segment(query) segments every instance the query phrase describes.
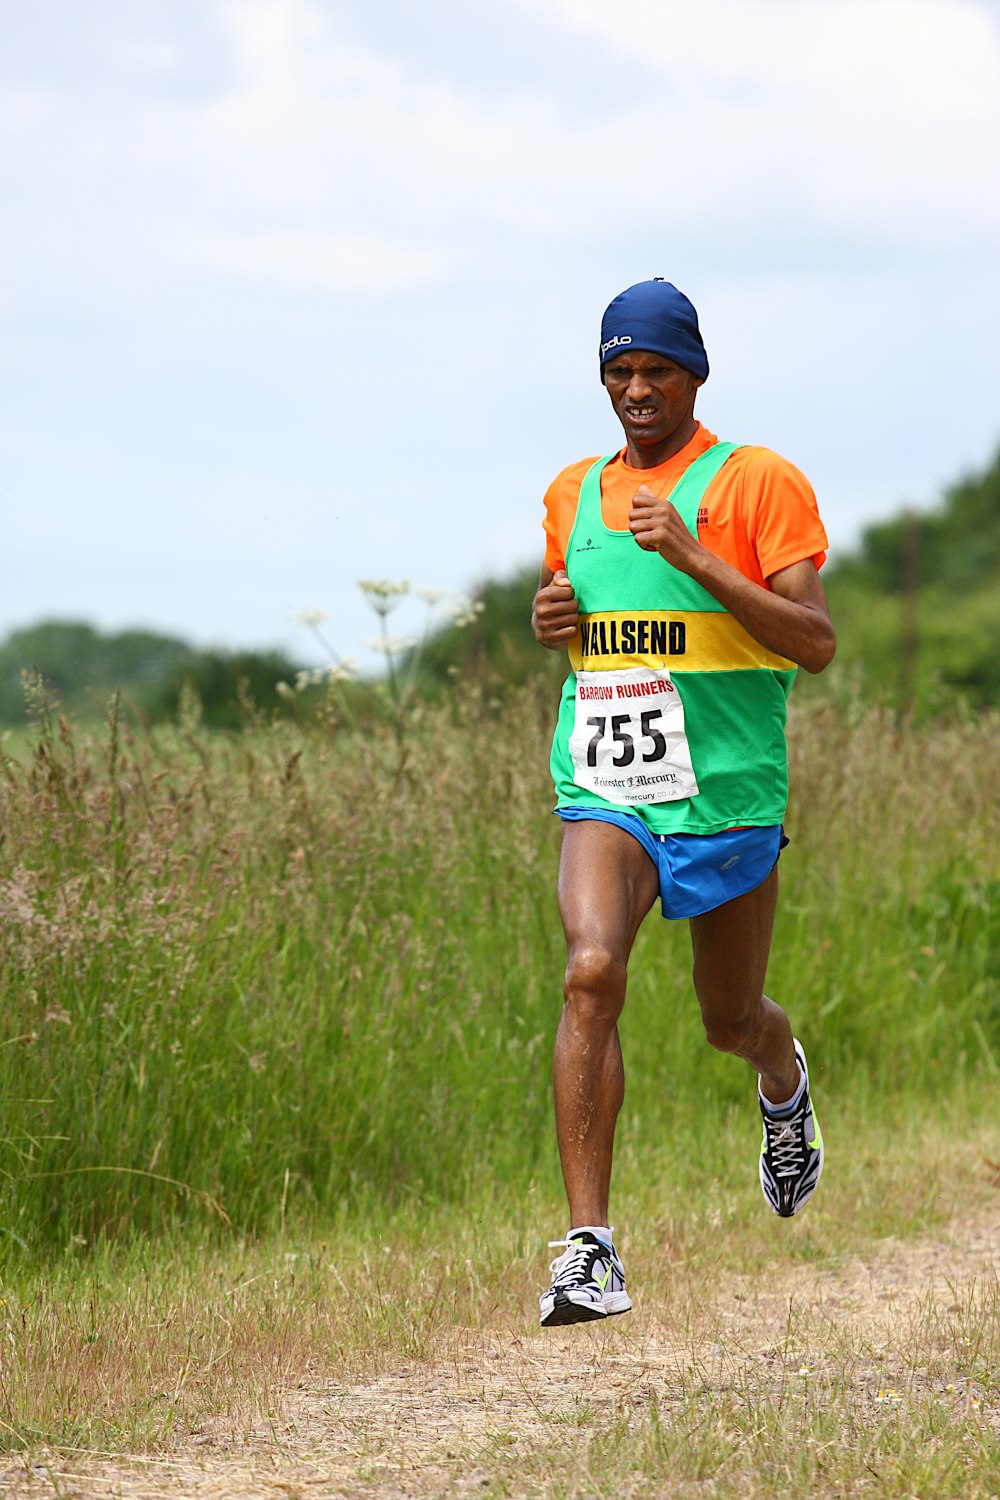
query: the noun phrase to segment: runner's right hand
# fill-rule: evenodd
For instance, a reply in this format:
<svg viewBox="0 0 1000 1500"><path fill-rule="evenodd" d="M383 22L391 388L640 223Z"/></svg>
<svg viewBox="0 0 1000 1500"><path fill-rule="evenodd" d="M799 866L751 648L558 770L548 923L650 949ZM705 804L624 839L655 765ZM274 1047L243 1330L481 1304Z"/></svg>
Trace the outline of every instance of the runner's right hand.
<svg viewBox="0 0 1000 1500"><path fill-rule="evenodd" d="M564 569L560 567L549 579L541 584L534 598L532 610L532 627L537 640L548 649L560 649L568 645L578 632L579 618L578 603L572 586Z"/></svg>

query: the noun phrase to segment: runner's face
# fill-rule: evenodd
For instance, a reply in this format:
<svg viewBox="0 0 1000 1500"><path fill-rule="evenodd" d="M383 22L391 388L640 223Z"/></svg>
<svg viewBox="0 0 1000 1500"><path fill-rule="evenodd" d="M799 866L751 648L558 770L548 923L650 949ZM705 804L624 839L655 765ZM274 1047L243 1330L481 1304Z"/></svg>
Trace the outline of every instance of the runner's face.
<svg viewBox="0 0 1000 1500"><path fill-rule="evenodd" d="M631 349L604 365L604 381L614 409L625 431L628 461L639 467L649 467L664 461L685 446L694 434L696 426L693 410L696 393L701 382L697 376L659 353Z"/></svg>

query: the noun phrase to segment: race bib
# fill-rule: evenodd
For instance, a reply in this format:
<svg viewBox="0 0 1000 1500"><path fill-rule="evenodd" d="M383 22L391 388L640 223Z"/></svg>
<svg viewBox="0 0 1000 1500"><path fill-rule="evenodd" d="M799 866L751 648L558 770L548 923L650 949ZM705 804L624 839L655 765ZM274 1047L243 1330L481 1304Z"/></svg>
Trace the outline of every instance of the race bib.
<svg viewBox="0 0 1000 1500"><path fill-rule="evenodd" d="M575 719L569 746L576 784L611 802L626 805L674 801L696 796L699 792L685 732L683 704L667 669L636 668L577 672Z"/></svg>

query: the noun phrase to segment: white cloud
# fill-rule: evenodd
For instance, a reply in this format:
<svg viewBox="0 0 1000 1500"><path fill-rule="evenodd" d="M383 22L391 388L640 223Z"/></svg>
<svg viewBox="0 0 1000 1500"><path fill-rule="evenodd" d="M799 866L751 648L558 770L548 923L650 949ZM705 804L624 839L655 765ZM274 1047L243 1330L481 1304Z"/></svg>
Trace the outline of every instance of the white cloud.
<svg viewBox="0 0 1000 1500"><path fill-rule="evenodd" d="M0 131L6 137L23 137L44 127L53 112L53 101L50 92L34 87L11 85L0 92Z"/></svg>
<svg viewBox="0 0 1000 1500"><path fill-rule="evenodd" d="M652 202L657 190L689 216L729 217L734 232L745 236L779 209L795 234L801 225L855 238L954 245L1000 225L1000 196L987 185L996 183L996 143L1000 138L1000 37L983 7L972 0L705 0L632 0L626 11L597 0L508 0L514 10L540 11L607 48L605 102L620 100L621 112L614 134L620 149L618 178ZM649 71L662 75L663 88L650 89Z"/></svg>
<svg viewBox="0 0 1000 1500"><path fill-rule="evenodd" d="M472 264L510 271L509 248L538 266L572 245L582 258L634 257L638 273L665 254L669 271L720 253L792 264L825 242L832 256L889 252L907 257L1000 240L1000 196L987 190L1000 131L1000 44L982 8L965 0L703 0L697 7L671 0L633 0L626 13L599 0L531 0L532 13L592 41L607 55L606 86L594 104L557 73L547 91L510 85L480 98L458 72L431 75L348 30L346 9L312 0L212 0L221 63L209 84L189 93L169 86L186 53L168 6L159 8L160 29L116 34L113 77L97 80L90 96L13 83L4 116L8 170L19 189L19 231L8 269L8 306L31 300L35 270L44 264L49 285L86 287L93 301L142 297L153 282L167 289L182 270L187 301L192 277L232 270L241 284L300 286L304 296L434 284ZM114 91L128 75L154 70L158 89ZM529 0L508 0L514 28ZM628 206L627 247L614 205Z"/></svg>
<svg viewBox="0 0 1000 1500"><path fill-rule="evenodd" d="M678 0L631 0L627 13L609 6L602 0L507 0L513 7L547 11L567 27L593 35L615 52L658 67L691 87L748 85L789 97L811 95L861 105L867 115L881 102L886 111L903 109L907 115L946 120L957 110L960 118L989 104L995 81L1000 41L986 11L977 0L752 0L702 0L696 8ZM609 87L628 81L608 68Z"/></svg>
<svg viewBox="0 0 1000 1500"><path fill-rule="evenodd" d="M196 265L238 275L263 284L284 283L307 292L318 290L359 293L401 291L438 281L448 272L448 254L416 250L401 243L393 244L372 234L348 234L319 230L265 230L200 239L186 247Z"/></svg>
<svg viewBox="0 0 1000 1500"><path fill-rule="evenodd" d="M309 0L218 0L235 62L233 86L207 110L204 122L211 137L240 149L295 153L317 173L328 164L331 147L346 154L381 158L380 177L388 170L405 186L408 171L427 166L489 177L495 171L513 171L522 159L527 127L519 110L504 109L492 115L472 100L359 43L338 22L337 12Z"/></svg>

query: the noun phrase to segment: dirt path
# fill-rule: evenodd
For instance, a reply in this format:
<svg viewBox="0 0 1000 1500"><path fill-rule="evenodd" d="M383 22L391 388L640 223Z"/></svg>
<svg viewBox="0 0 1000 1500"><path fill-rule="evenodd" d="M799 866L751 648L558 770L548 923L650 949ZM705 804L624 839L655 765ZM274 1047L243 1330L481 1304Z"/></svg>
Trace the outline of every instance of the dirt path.
<svg viewBox="0 0 1000 1500"><path fill-rule="evenodd" d="M499 1472L526 1475L524 1494L545 1495L545 1464L556 1464L561 1442L571 1447L581 1430L656 1410L667 1415L696 1384L701 1392L751 1389L766 1398L805 1380L850 1382L860 1401L895 1400L895 1390L929 1388L934 1378L924 1362L900 1359L899 1349L921 1350L919 1331L932 1318L958 1326L984 1294L995 1299L1000 1256L999 1211L926 1240L882 1243L871 1253L821 1268L797 1267L767 1287L738 1279L709 1304L685 1303L683 1329L660 1320L655 1306L640 1304L632 1315L596 1329L590 1326L527 1337L510 1330L472 1336L456 1328L447 1361L400 1368L367 1385L345 1387L332 1378L308 1378L273 1419L236 1433L221 1419L165 1456L113 1458L55 1455L8 1461L0 1473L0 1496L120 1497L124 1500L151 1500L155 1497L337 1497L470 1496L482 1493ZM988 1401L980 1414L1000 1442L1000 1410ZM974 1393L944 1386L953 1402L973 1403ZM509 1476L507 1494L520 1493Z"/></svg>

